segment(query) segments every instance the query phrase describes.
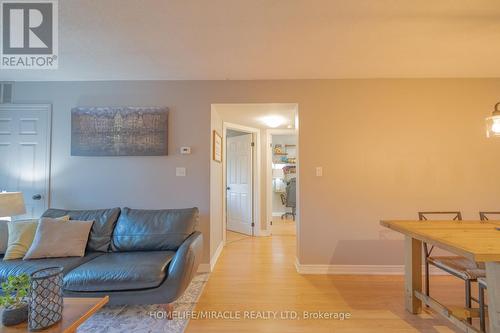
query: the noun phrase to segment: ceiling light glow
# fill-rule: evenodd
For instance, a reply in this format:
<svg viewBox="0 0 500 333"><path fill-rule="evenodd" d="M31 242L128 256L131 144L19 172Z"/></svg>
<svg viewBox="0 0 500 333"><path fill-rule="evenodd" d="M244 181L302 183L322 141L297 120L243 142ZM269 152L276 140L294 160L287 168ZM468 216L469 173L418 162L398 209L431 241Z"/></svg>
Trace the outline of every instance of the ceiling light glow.
<svg viewBox="0 0 500 333"><path fill-rule="evenodd" d="M261 117L261 121L267 126L272 128L276 128L282 125L286 122L286 119L284 117L280 116L267 116L262 118Z"/></svg>

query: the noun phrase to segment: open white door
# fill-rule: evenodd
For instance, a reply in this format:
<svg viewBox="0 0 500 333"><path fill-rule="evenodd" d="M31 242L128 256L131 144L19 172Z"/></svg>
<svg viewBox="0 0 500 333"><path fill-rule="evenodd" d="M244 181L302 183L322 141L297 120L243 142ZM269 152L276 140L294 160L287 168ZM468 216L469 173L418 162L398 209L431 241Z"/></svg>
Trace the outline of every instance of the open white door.
<svg viewBox="0 0 500 333"><path fill-rule="evenodd" d="M253 207L252 203L253 199L252 154L252 134L246 134L238 136L232 137L227 137L227 229L233 231L249 235L253 235Z"/></svg>
<svg viewBox="0 0 500 333"><path fill-rule="evenodd" d="M50 149L51 109L49 105L26 105L6 104L0 106L0 190L10 191L18 191L23 193L26 206L26 215L14 218L39 218L46 208L48 208Z"/></svg>

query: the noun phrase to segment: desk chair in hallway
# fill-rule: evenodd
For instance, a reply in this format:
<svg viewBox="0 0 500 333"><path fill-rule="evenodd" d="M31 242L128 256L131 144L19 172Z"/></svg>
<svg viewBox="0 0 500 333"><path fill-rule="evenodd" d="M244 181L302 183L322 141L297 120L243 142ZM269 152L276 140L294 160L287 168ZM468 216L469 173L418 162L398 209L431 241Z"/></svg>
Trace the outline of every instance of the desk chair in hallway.
<svg viewBox="0 0 500 333"><path fill-rule="evenodd" d="M287 184L286 189L286 194L284 193L281 194L280 197L283 205L288 208L292 208L292 210L293 211L284 213L281 217L281 219L287 218L288 216L292 216L292 218L295 222L296 212L296 178L292 178Z"/></svg>

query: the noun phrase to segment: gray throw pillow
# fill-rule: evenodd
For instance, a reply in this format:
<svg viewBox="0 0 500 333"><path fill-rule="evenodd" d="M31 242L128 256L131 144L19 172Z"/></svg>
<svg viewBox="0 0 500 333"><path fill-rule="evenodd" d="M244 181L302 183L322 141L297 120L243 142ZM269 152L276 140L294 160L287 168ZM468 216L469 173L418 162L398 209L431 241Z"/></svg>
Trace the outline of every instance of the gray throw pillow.
<svg viewBox="0 0 500 333"><path fill-rule="evenodd" d="M8 240L8 228L7 221L0 220L0 255L5 253L7 248Z"/></svg>
<svg viewBox="0 0 500 333"><path fill-rule="evenodd" d="M42 217L55 218L67 215L70 217L70 220L85 221L95 221L91 230L89 240L87 246L87 250L90 251L107 252L110 246L112 233L120 212L120 208L92 210L70 210L52 209L52 208L43 213Z"/></svg>
<svg viewBox="0 0 500 333"><path fill-rule="evenodd" d="M76 221L66 222L49 218L42 218L39 223L36 232L33 242L23 259L25 260L30 259L61 257L80 257L84 256L89 234L94 221Z"/></svg>

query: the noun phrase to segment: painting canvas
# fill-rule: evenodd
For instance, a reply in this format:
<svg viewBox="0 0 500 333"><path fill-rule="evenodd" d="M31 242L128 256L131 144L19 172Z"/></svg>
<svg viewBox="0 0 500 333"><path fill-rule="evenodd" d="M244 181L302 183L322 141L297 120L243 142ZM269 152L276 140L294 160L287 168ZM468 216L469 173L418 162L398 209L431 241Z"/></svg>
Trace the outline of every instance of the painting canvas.
<svg viewBox="0 0 500 333"><path fill-rule="evenodd" d="M77 107L72 109L71 116L71 156L159 156L168 154L168 108L164 107Z"/></svg>

